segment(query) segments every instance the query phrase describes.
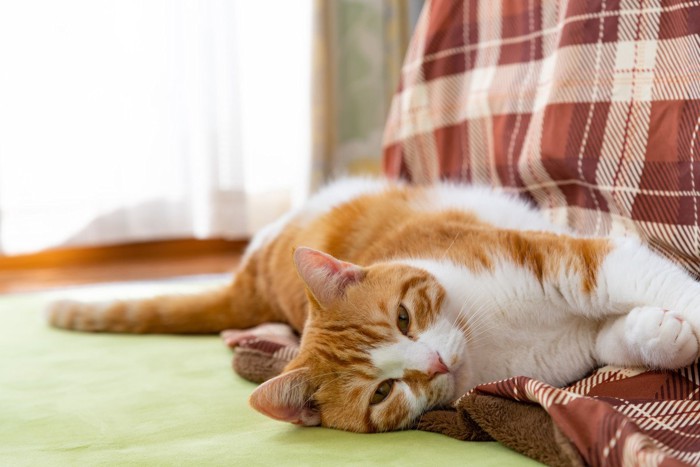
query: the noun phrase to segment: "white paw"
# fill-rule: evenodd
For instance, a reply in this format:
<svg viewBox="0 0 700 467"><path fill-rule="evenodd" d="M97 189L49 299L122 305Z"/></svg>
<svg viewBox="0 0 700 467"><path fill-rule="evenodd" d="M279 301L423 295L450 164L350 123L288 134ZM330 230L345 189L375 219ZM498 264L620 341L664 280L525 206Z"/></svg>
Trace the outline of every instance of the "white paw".
<svg viewBox="0 0 700 467"><path fill-rule="evenodd" d="M645 365L656 368L677 368L689 365L694 362L698 354L698 340L690 324L684 320L675 312L656 307L644 306L635 308L629 312L625 321L625 338L631 349L637 353Z"/></svg>

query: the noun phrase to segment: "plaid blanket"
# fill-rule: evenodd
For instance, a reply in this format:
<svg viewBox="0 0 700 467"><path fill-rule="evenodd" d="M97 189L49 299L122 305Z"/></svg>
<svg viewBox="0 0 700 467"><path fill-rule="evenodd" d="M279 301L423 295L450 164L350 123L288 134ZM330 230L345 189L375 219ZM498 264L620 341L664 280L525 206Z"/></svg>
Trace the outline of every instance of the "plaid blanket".
<svg viewBox="0 0 700 467"><path fill-rule="evenodd" d="M555 388L527 377L518 377L479 386L459 399L452 408L429 411L421 417L415 428L444 434L462 440L495 440L530 457L550 465L675 465L700 464L700 365L695 365L676 371L652 371L607 367L597 370L587 377L565 388ZM255 336L238 343L233 362L234 370L244 378L260 383L279 374L287 362L297 355L297 343L282 342L274 336Z"/></svg>
<svg viewBox="0 0 700 467"><path fill-rule="evenodd" d="M605 235L611 232L638 236L700 278L699 188L700 116L700 2L676 0L608 0L586 1L527 0L435 0L426 2L405 61L384 134L384 169L387 174L425 183L442 177L503 187L531 199L555 222L585 234Z"/></svg>

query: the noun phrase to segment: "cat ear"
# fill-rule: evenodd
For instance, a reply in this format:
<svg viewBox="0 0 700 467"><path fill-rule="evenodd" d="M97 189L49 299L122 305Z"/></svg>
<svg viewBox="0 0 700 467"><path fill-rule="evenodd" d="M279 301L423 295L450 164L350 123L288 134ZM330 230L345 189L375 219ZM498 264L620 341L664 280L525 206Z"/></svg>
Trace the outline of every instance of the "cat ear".
<svg viewBox="0 0 700 467"><path fill-rule="evenodd" d="M312 398L314 391L309 382L308 371L305 367L287 372L267 381L258 387L251 395L249 401L252 407L265 415L277 420L284 421L306 426L316 426L321 424L320 412L313 402Z"/></svg>
<svg viewBox="0 0 700 467"><path fill-rule="evenodd" d="M321 306L326 306L334 300L343 296L346 287L363 279L365 275L364 269L351 263L341 261L325 253L305 247L298 247L294 253L294 259L298 272L310 291Z"/></svg>

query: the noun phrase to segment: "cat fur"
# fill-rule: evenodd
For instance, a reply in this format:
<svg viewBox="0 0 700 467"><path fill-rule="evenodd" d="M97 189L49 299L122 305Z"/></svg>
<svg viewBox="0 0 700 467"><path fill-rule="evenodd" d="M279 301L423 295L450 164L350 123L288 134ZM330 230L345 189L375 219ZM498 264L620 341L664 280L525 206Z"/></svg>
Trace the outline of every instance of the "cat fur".
<svg viewBox="0 0 700 467"><path fill-rule="evenodd" d="M317 193L301 208L284 216L254 236L230 285L195 295L176 295L98 303L63 301L50 304L47 317L54 327L95 332L170 333L212 333L231 328L248 329L268 323L286 323L302 335L299 355L288 365L283 374L259 386L251 396L252 407L273 418L303 425L319 425L359 432L385 431L409 427L426 409L451 403L475 385L519 375L529 376L557 386L575 381L597 366L607 364L675 369L689 364L697 358L700 323L700 286L686 272L633 238L586 238L551 223L523 200L486 188L440 182L426 187L365 178L339 180ZM410 316L405 333L396 322L401 309Z"/></svg>

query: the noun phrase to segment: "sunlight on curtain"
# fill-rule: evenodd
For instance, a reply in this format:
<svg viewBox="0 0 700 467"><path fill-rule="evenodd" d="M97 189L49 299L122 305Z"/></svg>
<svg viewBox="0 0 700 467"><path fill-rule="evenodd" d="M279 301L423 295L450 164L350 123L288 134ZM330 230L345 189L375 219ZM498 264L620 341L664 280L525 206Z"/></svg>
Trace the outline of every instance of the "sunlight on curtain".
<svg viewBox="0 0 700 467"><path fill-rule="evenodd" d="M7 254L28 252L56 246L97 244L181 237L243 237L286 210L292 201L301 199L308 182L311 22L311 1L141 0L0 0L0 252Z"/></svg>

